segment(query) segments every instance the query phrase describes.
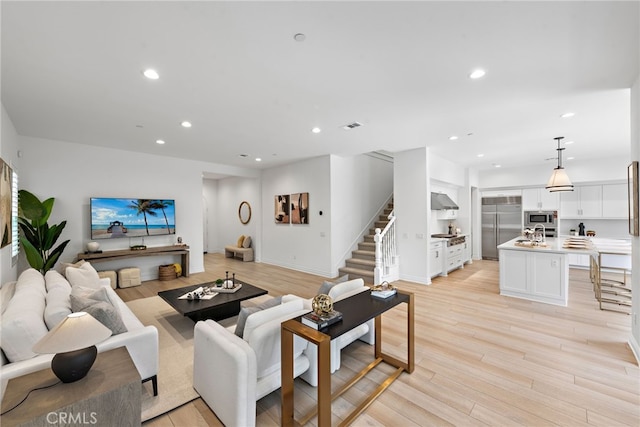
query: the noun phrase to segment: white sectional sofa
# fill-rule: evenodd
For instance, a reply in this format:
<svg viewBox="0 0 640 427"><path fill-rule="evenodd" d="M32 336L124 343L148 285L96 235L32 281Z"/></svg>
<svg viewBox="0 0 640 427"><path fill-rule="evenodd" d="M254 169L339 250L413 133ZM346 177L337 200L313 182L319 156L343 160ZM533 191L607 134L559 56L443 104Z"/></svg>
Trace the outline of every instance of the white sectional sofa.
<svg viewBox="0 0 640 427"><path fill-rule="evenodd" d="M98 353L122 346L126 347L143 381L152 380L154 392L157 395L158 353L158 330L152 326L144 326L110 286L109 279L99 279L94 269L89 265L71 272L73 277L65 277L52 269L44 276L36 270L28 269L21 274L17 282L4 283L0 288L1 319L0 326L0 335L1 365L0 370L1 390L0 399L3 394L9 379L50 367L53 354L36 354L31 351L32 346L60 320L71 312L71 294L80 291L97 293L106 296L110 303L117 311L126 331L110 337L97 345Z"/></svg>

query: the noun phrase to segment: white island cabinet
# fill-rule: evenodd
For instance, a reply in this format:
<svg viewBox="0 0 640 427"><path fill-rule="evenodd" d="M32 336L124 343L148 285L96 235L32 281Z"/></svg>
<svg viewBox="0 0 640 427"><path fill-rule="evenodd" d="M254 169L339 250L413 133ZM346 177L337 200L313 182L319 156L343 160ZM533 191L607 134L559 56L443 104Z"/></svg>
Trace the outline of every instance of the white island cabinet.
<svg viewBox="0 0 640 427"><path fill-rule="evenodd" d="M562 247L564 239L548 238L545 246L519 246L516 242L522 238L517 238L498 246L499 254L499 266L500 294L503 295L563 306L567 306L568 297L569 269L568 254L577 253L589 255L598 254L594 250L586 249L566 249Z"/></svg>

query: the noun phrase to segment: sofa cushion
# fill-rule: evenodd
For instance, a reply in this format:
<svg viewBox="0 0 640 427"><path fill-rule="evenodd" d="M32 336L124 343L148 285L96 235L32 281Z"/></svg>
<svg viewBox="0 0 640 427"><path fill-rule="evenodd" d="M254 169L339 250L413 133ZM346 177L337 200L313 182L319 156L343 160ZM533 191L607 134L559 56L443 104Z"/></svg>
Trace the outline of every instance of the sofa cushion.
<svg viewBox="0 0 640 427"><path fill-rule="evenodd" d="M250 248L251 246L252 241L251 236L246 236L243 241L242 246L244 248Z"/></svg>
<svg viewBox="0 0 640 427"><path fill-rule="evenodd" d="M71 303L70 298L71 290L71 286L67 280L58 272L54 270L50 270L44 275L47 292L46 297L46 306L44 312L44 320L49 330L53 328L69 314L71 314Z"/></svg>
<svg viewBox="0 0 640 427"><path fill-rule="evenodd" d="M9 302L13 296L15 291L15 287L17 282L13 281L14 282L8 282L1 285L0 290L0 315L5 312L9 304Z"/></svg>
<svg viewBox="0 0 640 427"><path fill-rule="evenodd" d="M85 262L79 267L67 267L65 271L65 275L72 287L79 286L92 287L96 289L100 287L100 278L97 272L89 262Z"/></svg>
<svg viewBox="0 0 640 427"><path fill-rule="evenodd" d="M322 294L326 294L328 295L331 289L331 288L340 283L346 282L349 278L348 274L340 277L333 282L328 281L324 281L321 285L317 293L318 295Z"/></svg>
<svg viewBox="0 0 640 427"><path fill-rule="evenodd" d="M73 312L83 311L90 314L112 331L114 335L127 332L127 329L123 322L119 311L111 302L105 288L101 288L93 293L86 296L78 294L72 292L70 298Z"/></svg>
<svg viewBox="0 0 640 427"><path fill-rule="evenodd" d="M243 248L242 247L245 237L246 236L242 235L238 238L237 243L237 245L235 245L239 248Z"/></svg>
<svg viewBox="0 0 640 427"><path fill-rule="evenodd" d="M331 288L328 294L334 302L336 302L369 289L365 286L362 278L356 279L337 284L337 285Z"/></svg>
<svg viewBox="0 0 640 427"><path fill-rule="evenodd" d="M233 333L242 339L244 331L247 318L251 315L257 312L268 308L273 307L282 303L282 297L274 297L256 306L248 307L243 307L239 313L236 325L235 332Z"/></svg>
<svg viewBox="0 0 640 427"><path fill-rule="evenodd" d="M14 294L2 316L0 327L1 347L7 358L11 363L32 358L37 355L32 351L33 345L41 339L48 331L44 319L46 292L44 277L36 270L31 268L26 270L19 276L15 289Z"/></svg>
<svg viewBox="0 0 640 427"><path fill-rule="evenodd" d="M281 323L287 320L304 314L306 311L303 306L303 301L300 297L294 300L258 312L248 317L246 324L243 338L254 350L256 354L257 370L257 377L261 378L279 370L280 368L280 333ZM294 337L294 359L298 357L306 347L308 343L303 339L299 337Z"/></svg>

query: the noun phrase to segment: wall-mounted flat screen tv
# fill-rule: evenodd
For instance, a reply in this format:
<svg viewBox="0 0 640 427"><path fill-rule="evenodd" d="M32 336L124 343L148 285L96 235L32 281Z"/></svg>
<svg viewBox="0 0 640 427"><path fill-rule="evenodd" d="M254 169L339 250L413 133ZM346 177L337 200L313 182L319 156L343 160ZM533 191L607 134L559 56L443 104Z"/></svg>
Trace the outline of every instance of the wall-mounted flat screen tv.
<svg viewBox="0 0 640 427"><path fill-rule="evenodd" d="M170 199L140 199L118 198L91 198L91 240L100 239L142 237L175 234L175 201Z"/></svg>

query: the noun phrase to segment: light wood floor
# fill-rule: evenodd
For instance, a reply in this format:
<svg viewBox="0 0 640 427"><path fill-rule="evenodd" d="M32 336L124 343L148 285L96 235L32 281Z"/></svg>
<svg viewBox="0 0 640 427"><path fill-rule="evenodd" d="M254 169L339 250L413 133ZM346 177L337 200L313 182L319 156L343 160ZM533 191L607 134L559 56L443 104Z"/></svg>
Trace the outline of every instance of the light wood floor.
<svg viewBox="0 0 640 427"><path fill-rule="evenodd" d="M416 294L416 369L412 375L403 374L355 421L355 425L423 426L428 425L493 425L504 426L519 425L534 426L555 425L640 426L640 370L627 343L630 333L630 315L598 310L586 270L571 270L569 307L560 307L500 296L498 292L498 263L494 261L476 261L444 277L435 278L431 287L400 281L395 285ZM226 259L220 254L205 255L205 272L167 282L149 281L141 286L117 291L126 300L151 296L162 290L223 277L225 271L235 272L238 278L265 288L274 296L289 293L312 298L324 278L263 264ZM193 426L222 425L213 413L200 398L165 415L145 423L145 426ZM374 388L388 369L382 366L333 403L333 423L337 423ZM403 356L406 320L402 305L383 316L384 351ZM342 366L331 378L335 388L373 359L371 346L356 342L343 351ZM279 426L280 396L277 390L258 402L257 424L261 426ZM296 379L296 410L312 408L316 390Z"/></svg>

